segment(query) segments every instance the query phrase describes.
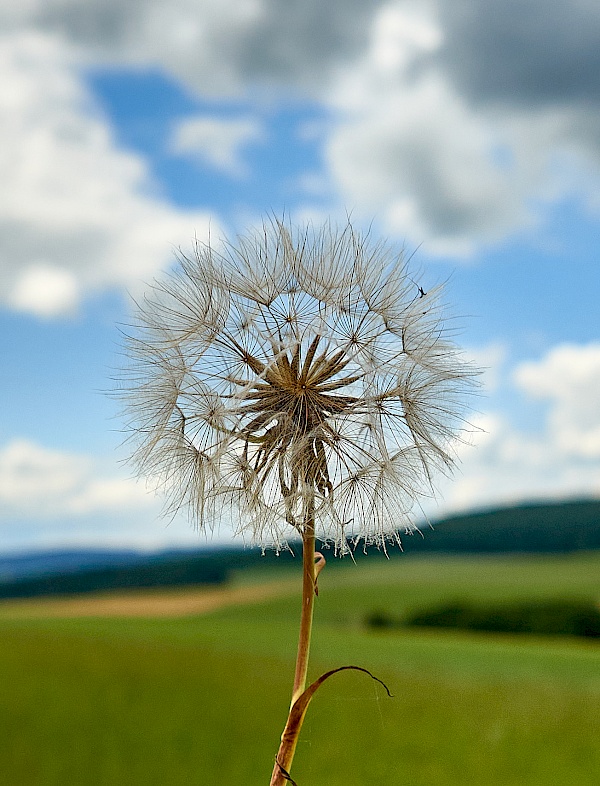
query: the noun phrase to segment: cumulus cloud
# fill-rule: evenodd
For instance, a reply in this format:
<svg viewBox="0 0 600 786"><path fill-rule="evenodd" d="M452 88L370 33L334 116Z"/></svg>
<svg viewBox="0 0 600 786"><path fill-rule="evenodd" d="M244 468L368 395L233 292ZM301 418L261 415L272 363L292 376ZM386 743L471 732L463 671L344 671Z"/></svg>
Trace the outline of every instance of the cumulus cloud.
<svg viewBox="0 0 600 786"><path fill-rule="evenodd" d="M461 462L457 476L450 483L444 480L441 484L444 511L467 510L477 507L510 504L538 499L553 499L600 496L600 343L591 343L586 345L565 344L553 347L541 359L521 363L513 370L512 377L517 393L546 403L542 429L526 431L515 424L509 415L496 409L475 417L471 445L462 444L457 447Z"/></svg>
<svg viewBox="0 0 600 786"><path fill-rule="evenodd" d="M32 107L7 144L21 139L16 195L25 190L33 220L18 197L15 217L0 210L0 224L7 222L5 249L13 257L21 251L27 266L47 266L73 272L63 259L90 260L76 282L85 291L96 269L100 279L123 282L134 258L141 261L142 223L153 228L153 259L144 267L155 269L165 236L177 243L181 234L203 233L204 217L181 215L148 191L147 174L140 158L116 151L102 119L90 113L89 99L75 75L74 64L159 66L206 98L269 96L286 102L307 94L332 115L323 142L323 175L340 203L358 215L378 216L388 230L435 253L463 256L540 220L543 202L579 192L595 210L600 172L600 93L597 76L600 59L600 10L592 0L549 5L543 0L510 0L492 9L485 0L309 0L190 0L117 2L113 0L31 0L19 4L0 2L0 17L9 49L18 46L3 91L28 97ZM196 153L221 170L241 173L240 144L257 138L257 128L207 118L180 129L179 150ZM64 196L75 191L82 197L75 205ZM28 231L13 243L18 223ZM123 227L117 216L136 216ZM9 288L25 288L11 278ZM28 302L15 292L13 302ZM40 176L31 173L44 161ZM47 130L33 135L33 125Z"/></svg>
<svg viewBox="0 0 600 786"><path fill-rule="evenodd" d="M14 439L0 449L0 508L7 520L33 515L40 519L59 516L74 517L99 513L126 513L132 510L146 509L153 504L153 498L144 486L125 477L106 473L91 456L74 454L53 450L25 439Z"/></svg>
<svg viewBox="0 0 600 786"><path fill-rule="evenodd" d="M350 67L340 71L329 93L341 116L327 143L327 159L332 177L351 206L381 215L389 229L415 242L425 240L428 252L466 256L484 242L494 241L539 219L531 208L531 200L552 200L577 191L592 203L600 168L600 137L597 133L600 105L596 74L600 48L600 11L585 3L549 9L537 0L505 4L490 13L488 3L477 0L415 4L407 0L383 4L371 20L369 44ZM583 60L576 63L578 34L583 38ZM527 89L520 79L526 72Z"/></svg>
<svg viewBox="0 0 600 786"><path fill-rule="evenodd" d="M517 386L530 396L551 403L548 419L551 439L554 448L567 456L595 459L600 459L600 342L583 345L563 344L553 348L542 360L523 363L513 372Z"/></svg>
<svg viewBox="0 0 600 786"><path fill-rule="evenodd" d="M69 54L58 41L40 33L28 32L0 38L0 69L4 75L0 87L0 176L3 184L0 199L0 297L13 308L46 317L71 313L86 292L132 285L157 273L172 257L172 244L188 244L194 233L203 238L208 232L209 218L206 213L179 211L155 194L145 164L140 157L117 149L106 121L99 114L76 71Z"/></svg>
<svg viewBox="0 0 600 786"><path fill-rule="evenodd" d="M528 106L560 100L598 101L600 10L594 0L550 4L543 0L507 0L491 12L488 0L334 0L216 0L131 0L125 4L114 0L30 0L17 4L4 0L0 4L2 27L9 31L29 26L56 34L96 60L140 64L157 63L204 94L239 91L262 80L272 84L302 86L314 92L327 87L332 73L363 56L373 32L377 39L377 61L389 68L410 64L416 52L433 52L461 91L475 102L504 101Z"/></svg>
<svg viewBox="0 0 600 786"><path fill-rule="evenodd" d="M59 35L86 56L98 61L138 65L157 64L205 95L239 94L249 84L286 85L313 90L345 59L351 59L364 42L366 26L374 8L380 4L380 0L330 0L326 4L315 0L172 0L168 4L157 0L132 0L126 3L110 0L30 0L17 6L5 0L0 6L0 19L8 29L28 25Z"/></svg>
<svg viewBox="0 0 600 786"><path fill-rule="evenodd" d="M474 102L486 104L500 102L525 106L562 103L589 102L600 103L600 87L597 77L600 70L600 6L593 0L578 0L568 3L548 3L543 0L507 0L492 11L487 0L449 0L439 3L440 20L447 34L443 58L455 81Z"/></svg>
<svg viewBox="0 0 600 786"><path fill-rule="evenodd" d="M42 264L26 268L17 280L16 284L9 296L9 305L16 310L29 312L46 317L53 317L75 311L80 297L79 285L74 274L66 270Z"/></svg>
<svg viewBox="0 0 600 786"><path fill-rule="evenodd" d="M473 438L473 445L461 447L462 462L452 480L442 479L440 483L441 503L429 504L427 508L428 515L437 517L455 512L523 503L538 500L555 500L600 497L600 466L598 461L568 459L555 449L547 434L538 438L517 429L509 418L496 412L483 415L474 421L482 430Z"/></svg>
<svg viewBox="0 0 600 786"><path fill-rule="evenodd" d="M248 170L243 158L244 149L251 143L261 141L265 134L261 124L255 118L246 118L226 119L202 116L187 118L179 122L173 130L171 142L171 151L176 154L188 155L227 174L238 177L247 174Z"/></svg>
<svg viewBox="0 0 600 786"><path fill-rule="evenodd" d="M16 438L0 446L0 549L4 552L12 550L76 547L132 547L154 549L178 546L199 547L210 541L230 542L232 529L225 520L221 529L213 534L209 532L199 535L183 516L165 519L161 515L163 499L154 493L154 487L126 476L115 467L112 460L87 454L62 451L23 438Z"/></svg>
<svg viewBox="0 0 600 786"><path fill-rule="evenodd" d="M440 73L431 72L409 85L402 83L380 90L378 75L364 72L360 81L347 72L340 88L339 106L342 110L349 103L343 120L330 135L326 151L331 174L348 203L364 214L375 213L381 216L388 230L413 242L425 241L428 252L461 256L470 254L481 238L498 238L522 220L521 206L515 196L516 183L494 160L493 153L497 140L491 124L473 114ZM357 102L356 91L363 89L357 108L351 106Z"/></svg>

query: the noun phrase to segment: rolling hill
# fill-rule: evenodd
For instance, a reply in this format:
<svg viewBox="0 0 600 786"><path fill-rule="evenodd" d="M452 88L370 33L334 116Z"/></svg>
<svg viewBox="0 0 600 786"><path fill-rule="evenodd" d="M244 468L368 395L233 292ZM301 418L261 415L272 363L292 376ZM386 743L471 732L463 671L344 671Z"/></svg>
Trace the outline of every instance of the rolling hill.
<svg viewBox="0 0 600 786"><path fill-rule="evenodd" d="M294 562L297 558L288 552L262 554L261 550L227 547L194 551L166 552L151 555L129 552L89 551L39 554L0 559L0 598L31 597L42 595L68 594L116 589L224 583L232 572L254 567L280 566ZM403 552L409 555L423 553L563 553L600 549L600 500L583 500L553 504L532 504L456 516L422 527L422 533L402 537ZM387 556L375 549L369 549L369 559L383 559ZM397 558L402 552L396 547L389 549L388 558ZM359 547L354 554L357 561L366 557Z"/></svg>

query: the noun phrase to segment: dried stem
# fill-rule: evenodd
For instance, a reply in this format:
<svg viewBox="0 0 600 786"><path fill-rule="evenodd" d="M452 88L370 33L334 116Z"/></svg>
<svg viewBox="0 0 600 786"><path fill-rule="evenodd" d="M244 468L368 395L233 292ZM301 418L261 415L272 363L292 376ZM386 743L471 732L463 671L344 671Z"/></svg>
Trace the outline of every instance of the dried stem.
<svg viewBox="0 0 600 786"><path fill-rule="evenodd" d="M309 657L315 596L317 595L317 577L325 562L323 556L315 551L314 500L309 503L303 530L303 572L301 620L294 681L289 715L283 732L271 779L270 786L282 786L289 781L289 774L306 709L300 715L292 712L295 703L305 691Z"/></svg>
<svg viewBox="0 0 600 786"><path fill-rule="evenodd" d="M299 639L292 697L291 705L305 689L308 665L316 584L315 571L315 533L313 520L305 530L303 537L303 567L302 604Z"/></svg>

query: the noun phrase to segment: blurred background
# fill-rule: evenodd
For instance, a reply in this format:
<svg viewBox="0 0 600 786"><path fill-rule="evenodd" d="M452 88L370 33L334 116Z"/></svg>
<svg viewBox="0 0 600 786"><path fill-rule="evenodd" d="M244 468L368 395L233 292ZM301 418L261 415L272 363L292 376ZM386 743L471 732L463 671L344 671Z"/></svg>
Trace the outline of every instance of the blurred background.
<svg viewBox="0 0 600 786"><path fill-rule="evenodd" d="M129 297L174 263L174 249L191 250L193 240L235 235L271 211L297 221L347 218L388 238L408 256L423 288L445 281L452 329L476 362L487 369L484 395L475 402L473 447L461 448L463 466L453 483L440 482L442 498L426 507L429 516L531 500L596 497L600 494L600 338L598 333L600 196L600 9L592 2L511 1L492 6L482 0L380 1L232 0L35 0L0 4L0 328L2 383L0 390L0 553L69 545L153 548L199 544L184 520L166 525L159 515L160 505L120 462L124 458L116 404L104 395L120 360L118 324L129 320Z"/></svg>

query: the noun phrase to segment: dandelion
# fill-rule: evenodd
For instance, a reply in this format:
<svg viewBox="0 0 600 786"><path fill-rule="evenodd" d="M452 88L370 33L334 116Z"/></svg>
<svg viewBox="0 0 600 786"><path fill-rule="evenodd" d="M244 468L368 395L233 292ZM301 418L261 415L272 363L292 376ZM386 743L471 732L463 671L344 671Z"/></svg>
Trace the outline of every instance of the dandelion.
<svg viewBox="0 0 600 786"><path fill-rule="evenodd" d="M464 399L476 373L464 360L445 330L438 289L427 292L413 282L402 255L357 233L349 223L340 232L330 225L293 229L276 219L219 250L197 243L193 257L181 256L176 272L153 287L138 310L135 335L127 339L128 366L123 385L133 458L140 475L154 478L165 493L170 514L184 508L198 529L210 529L223 520L235 522L238 533L263 546L285 547L291 539L301 540L303 551L303 599L298 653L290 713L273 773L272 786L287 782L302 719L317 683L306 689L308 658L317 576L325 560L315 549L316 538L344 553L360 540L381 547L416 529L410 513L421 497L432 493L434 474L450 470L454 463L453 447L463 428Z"/></svg>

